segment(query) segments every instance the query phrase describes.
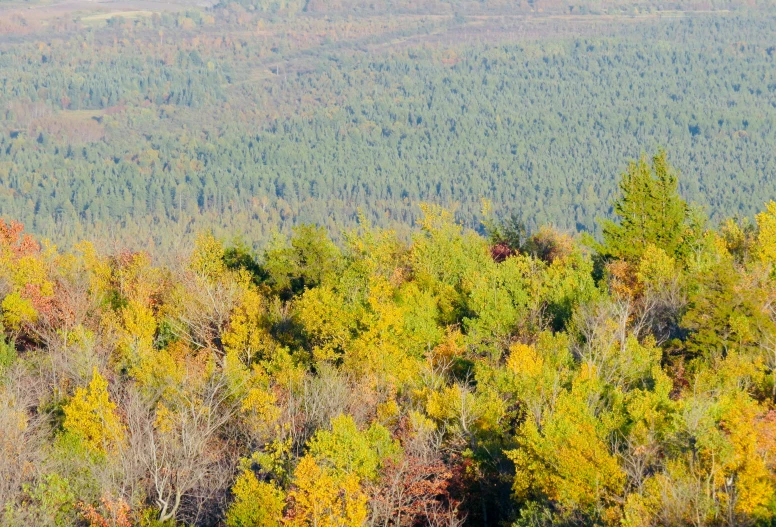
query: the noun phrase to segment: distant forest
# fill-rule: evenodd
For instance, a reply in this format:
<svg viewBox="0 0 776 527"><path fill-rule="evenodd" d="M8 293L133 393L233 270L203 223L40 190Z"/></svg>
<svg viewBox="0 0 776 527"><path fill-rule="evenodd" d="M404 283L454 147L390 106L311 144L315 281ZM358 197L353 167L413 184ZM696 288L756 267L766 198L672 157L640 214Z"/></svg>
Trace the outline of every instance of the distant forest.
<svg viewBox="0 0 776 527"><path fill-rule="evenodd" d="M513 214L532 229L548 223L567 231L600 232L594 217L610 215L617 178L628 160L663 146L682 175L683 197L705 206L713 222L732 215L752 216L776 190L776 14L768 2L730 11L731 3L613 3L524 2L510 11L500 3L319 5L309 3L226 3L210 9L137 16L72 15L41 26L18 15L0 18L5 34L0 40L0 216L23 221L32 232L68 243L84 237L169 246L206 227L261 247L277 230L286 235L295 224L317 223L336 236L353 225L360 211L377 226L412 225L420 215L420 200L450 206L471 226L479 225L483 197L500 213Z"/></svg>

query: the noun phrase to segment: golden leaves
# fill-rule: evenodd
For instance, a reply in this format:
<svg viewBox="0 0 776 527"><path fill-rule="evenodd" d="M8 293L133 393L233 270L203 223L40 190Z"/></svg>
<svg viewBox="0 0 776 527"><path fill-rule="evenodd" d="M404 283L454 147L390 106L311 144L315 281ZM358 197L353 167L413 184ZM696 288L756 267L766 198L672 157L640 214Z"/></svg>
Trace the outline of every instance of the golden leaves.
<svg viewBox="0 0 776 527"><path fill-rule="evenodd" d="M762 261L771 264L776 263L776 202L771 201L766 204L766 210L756 215L757 224L759 229L757 237L756 255Z"/></svg>
<svg viewBox="0 0 776 527"><path fill-rule="evenodd" d="M361 489L358 476L353 473L338 477L329 470L320 466L311 455L306 455L300 461L294 473L294 489L288 494L292 502L291 512L286 524L292 527L360 527L364 525L368 514L366 494Z"/></svg>
<svg viewBox="0 0 776 527"><path fill-rule="evenodd" d="M79 387L70 401L63 409L65 414L64 429L78 437L83 441L86 447L95 452L107 453L117 448L124 438L124 430L116 411L116 404L111 400L107 389L108 384L95 367L92 379L87 388Z"/></svg>

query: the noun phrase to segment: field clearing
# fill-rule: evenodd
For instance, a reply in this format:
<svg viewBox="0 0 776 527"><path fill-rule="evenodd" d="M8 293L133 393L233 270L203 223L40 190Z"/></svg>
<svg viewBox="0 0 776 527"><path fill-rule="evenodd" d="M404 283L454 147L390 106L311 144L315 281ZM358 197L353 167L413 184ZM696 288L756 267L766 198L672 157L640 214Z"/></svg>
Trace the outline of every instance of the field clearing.
<svg viewBox="0 0 776 527"><path fill-rule="evenodd" d="M71 15L84 15L84 20L91 21L107 20L113 16L123 16L127 18L136 18L140 16L149 16L154 13L173 12L196 7L204 8L211 7L215 2L211 0L181 0L177 1L137 0L109 0L105 1L93 0L65 0L63 1L29 4L17 2L0 3L0 19L21 16L29 22L45 23L51 20Z"/></svg>
<svg viewBox="0 0 776 527"><path fill-rule="evenodd" d="M99 14L91 15L81 18L81 20L85 22L96 21L102 21L107 20L113 17L123 17L128 19L132 19L142 17L151 16L157 11L141 10L137 10L133 11L113 11Z"/></svg>
<svg viewBox="0 0 776 527"><path fill-rule="evenodd" d="M85 121L93 119L98 119L102 117L106 114L106 110L64 110L58 113L58 118L74 121Z"/></svg>

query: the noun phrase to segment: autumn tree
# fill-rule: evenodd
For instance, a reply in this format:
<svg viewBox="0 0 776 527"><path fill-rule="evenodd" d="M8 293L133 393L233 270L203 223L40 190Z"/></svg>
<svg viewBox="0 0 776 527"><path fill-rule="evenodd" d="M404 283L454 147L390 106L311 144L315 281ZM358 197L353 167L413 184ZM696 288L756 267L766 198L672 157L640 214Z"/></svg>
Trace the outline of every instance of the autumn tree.
<svg viewBox="0 0 776 527"><path fill-rule="evenodd" d="M117 405L112 401L108 392L108 384L104 377L94 368L92 379L87 388L79 387L71 400L64 408L65 419L63 426L66 432L70 433L79 438L92 451L103 453L116 450L124 439L124 430L116 412Z"/></svg>

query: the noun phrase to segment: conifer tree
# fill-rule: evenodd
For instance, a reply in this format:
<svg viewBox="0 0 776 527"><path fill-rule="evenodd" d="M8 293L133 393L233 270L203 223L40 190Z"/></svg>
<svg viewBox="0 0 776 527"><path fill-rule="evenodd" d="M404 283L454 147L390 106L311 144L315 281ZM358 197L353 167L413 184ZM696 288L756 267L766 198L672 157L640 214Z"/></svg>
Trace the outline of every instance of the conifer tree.
<svg viewBox="0 0 776 527"><path fill-rule="evenodd" d="M678 180L675 172L668 162L665 151L661 150L652 159L651 167L645 155L637 162L632 162L623 176L619 186L621 194L614 204L614 212L620 218L618 223L608 220L603 222L604 245L601 252L609 257L633 261L638 260L645 249L650 245L662 248L667 254L674 256L681 252L688 211L687 205L678 193Z"/></svg>

